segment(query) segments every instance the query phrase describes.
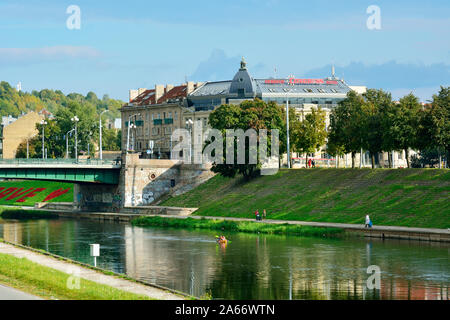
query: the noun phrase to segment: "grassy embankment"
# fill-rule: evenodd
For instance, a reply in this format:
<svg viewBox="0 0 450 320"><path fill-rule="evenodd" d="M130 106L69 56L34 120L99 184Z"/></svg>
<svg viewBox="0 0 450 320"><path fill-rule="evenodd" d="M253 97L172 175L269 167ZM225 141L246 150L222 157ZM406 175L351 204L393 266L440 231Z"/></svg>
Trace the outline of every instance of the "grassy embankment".
<svg viewBox="0 0 450 320"><path fill-rule="evenodd" d="M196 207L200 209L193 214L201 216L220 216L254 218L254 211L266 209L269 219L328 222L362 224L366 214L369 214L375 225L384 225L435 228L450 228L450 170L426 169L308 169L289 170L282 169L276 175L259 177L247 182L238 177L233 179L216 176L188 193L168 199L161 204L165 206Z"/></svg>
<svg viewBox="0 0 450 320"><path fill-rule="evenodd" d="M150 300L148 296L139 295L83 279L80 279L80 288L70 289L68 285L69 275L54 269L39 265L24 258L19 258L5 254L0 254L0 283L23 291L46 299L75 300Z"/></svg>
<svg viewBox="0 0 450 320"><path fill-rule="evenodd" d="M132 224L137 226L152 227L165 227L174 228L197 229L204 229L221 231L272 234L285 234L303 236L330 236L334 237L343 234L343 230L335 228L324 228L295 225L281 224L266 224L257 222L237 221L212 220L208 219L198 219L188 218L184 219L155 217L146 217L142 216L132 220Z"/></svg>
<svg viewBox="0 0 450 320"><path fill-rule="evenodd" d="M0 198L0 205L21 206L33 206L37 202L42 202L51 193L61 189L65 190L71 188L68 192L50 200L47 202L73 202L73 183L60 182L56 181L24 180L20 181L0 181L0 188L4 188L6 189L1 189L0 194L9 188L16 188L17 196L9 200L7 199L15 194L14 193L10 193ZM31 189L35 190L37 188L46 188L38 193L37 191L35 196L26 198L24 202L16 202L21 198L27 194L19 195L21 193Z"/></svg>

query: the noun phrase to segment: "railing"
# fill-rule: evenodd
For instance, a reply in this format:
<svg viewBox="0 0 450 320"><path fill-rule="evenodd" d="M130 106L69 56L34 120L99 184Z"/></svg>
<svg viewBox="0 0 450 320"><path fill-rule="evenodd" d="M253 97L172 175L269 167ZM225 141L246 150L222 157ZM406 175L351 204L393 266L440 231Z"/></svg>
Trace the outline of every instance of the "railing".
<svg viewBox="0 0 450 320"><path fill-rule="evenodd" d="M162 123L162 119L155 119L153 120L154 124L155 125L161 125Z"/></svg>
<svg viewBox="0 0 450 320"><path fill-rule="evenodd" d="M90 165L94 166L107 165L121 165L121 159L113 160L88 159L50 159L32 158L30 159L0 159L0 165L4 164L5 165L39 165L48 164L52 165L63 164L74 165L72 164L79 165Z"/></svg>

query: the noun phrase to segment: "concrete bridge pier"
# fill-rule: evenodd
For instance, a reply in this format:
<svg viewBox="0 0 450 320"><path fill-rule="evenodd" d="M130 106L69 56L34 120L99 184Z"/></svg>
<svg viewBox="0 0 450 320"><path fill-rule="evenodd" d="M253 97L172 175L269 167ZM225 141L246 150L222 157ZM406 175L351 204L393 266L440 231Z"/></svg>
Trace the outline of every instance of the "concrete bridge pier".
<svg viewBox="0 0 450 320"><path fill-rule="evenodd" d="M76 183L73 190L74 198L74 206L79 210L84 211L107 212L117 212L123 205L120 200L119 185L105 184L83 183Z"/></svg>

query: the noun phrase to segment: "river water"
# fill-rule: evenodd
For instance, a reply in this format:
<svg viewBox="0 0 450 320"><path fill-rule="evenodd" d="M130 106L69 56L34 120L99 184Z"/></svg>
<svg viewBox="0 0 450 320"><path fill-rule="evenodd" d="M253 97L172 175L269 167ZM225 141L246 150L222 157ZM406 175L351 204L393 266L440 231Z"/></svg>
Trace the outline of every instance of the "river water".
<svg viewBox="0 0 450 320"><path fill-rule="evenodd" d="M101 246L101 255L97 261L99 267L128 275L137 279L171 288L199 297L207 293L216 299L449 299L450 275L449 253L450 245L442 243L433 243L406 241L351 239L331 239L229 233L225 235L233 241L226 246L219 246L215 241L216 232L207 231L134 227L129 224L88 220L59 219L55 220L20 221L0 220L0 237L8 241L41 249L82 262L93 264L89 244L98 242ZM374 284L374 271L367 272L370 265L380 269L380 289L369 289L367 283Z"/></svg>

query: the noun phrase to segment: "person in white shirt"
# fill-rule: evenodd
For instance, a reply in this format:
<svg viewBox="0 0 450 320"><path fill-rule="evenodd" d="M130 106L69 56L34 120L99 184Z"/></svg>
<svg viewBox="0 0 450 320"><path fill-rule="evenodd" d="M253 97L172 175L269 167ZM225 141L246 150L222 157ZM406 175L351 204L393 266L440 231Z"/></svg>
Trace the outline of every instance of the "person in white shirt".
<svg viewBox="0 0 450 320"><path fill-rule="evenodd" d="M369 215L366 215L365 220L365 226L366 228L370 228L370 219Z"/></svg>

